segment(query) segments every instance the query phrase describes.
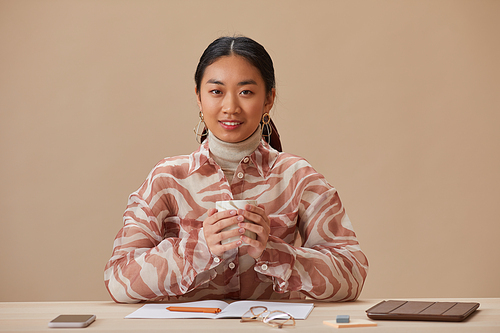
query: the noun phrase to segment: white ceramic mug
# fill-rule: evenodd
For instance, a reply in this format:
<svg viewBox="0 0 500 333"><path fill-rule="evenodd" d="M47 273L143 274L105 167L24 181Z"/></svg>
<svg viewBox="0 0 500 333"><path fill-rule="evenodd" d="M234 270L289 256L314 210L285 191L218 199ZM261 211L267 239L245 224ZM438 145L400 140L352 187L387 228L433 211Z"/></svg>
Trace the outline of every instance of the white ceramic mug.
<svg viewBox="0 0 500 333"><path fill-rule="evenodd" d="M233 210L244 209L246 205L252 205L257 206L257 200L230 200L228 201L216 201L216 207L217 211ZM237 241L241 236L236 236L221 241L221 244L225 244L231 242ZM246 230L244 234L250 238L256 239L256 233ZM238 224L234 224L223 229L222 231L226 231L231 230L238 228ZM245 219L245 222L251 222L249 221Z"/></svg>

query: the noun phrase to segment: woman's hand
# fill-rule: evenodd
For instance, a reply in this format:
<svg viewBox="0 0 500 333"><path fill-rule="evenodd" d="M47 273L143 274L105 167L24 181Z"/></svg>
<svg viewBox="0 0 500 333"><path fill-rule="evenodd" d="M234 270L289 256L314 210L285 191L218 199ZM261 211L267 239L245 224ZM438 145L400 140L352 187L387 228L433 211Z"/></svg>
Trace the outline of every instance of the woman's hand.
<svg viewBox="0 0 500 333"><path fill-rule="evenodd" d="M233 237L237 237L246 231L242 227L227 231L221 231L226 227L237 224L245 220L242 215L238 215L236 210L227 210L219 212L214 208L212 208L207 211L208 216L203 223L203 229L205 238L208 246L211 253L217 256L222 256L223 253L231 249L236 248L242 244L242 240L240 240L222 245L220 241Z"/></svg>
<svg viewBox="0 0 500 333"><path fill-rule="evenodd" d="M250 222L242 221L238 224L240 228L239 230L241 234L241 240L247 244L248 244L247 253L255 259L259 258L266 247L270 233L270 224L269 219L265 211L264 206L260 205L258 206L246 205L245 210L239 209L237 212L238 215L243 217ZM257 237L255 240L244 235L245 229L255 233Z"/></svg>

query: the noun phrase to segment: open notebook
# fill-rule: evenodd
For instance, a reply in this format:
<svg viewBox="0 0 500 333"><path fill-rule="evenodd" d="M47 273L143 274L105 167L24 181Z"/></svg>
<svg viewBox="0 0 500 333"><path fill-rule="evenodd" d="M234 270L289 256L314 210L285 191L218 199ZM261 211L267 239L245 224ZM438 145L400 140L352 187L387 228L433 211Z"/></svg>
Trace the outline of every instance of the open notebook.
<svg viewBox="0 0 500 333"><path fill-rule="evenodd" d="M269 311L280 310L289 313L296 319L306 319L314 307L314 303L299 303L277 302L253 301L237 301L230 303L219 300L207 300L201 301L182 303L153 303L147 304L125 317L128 319L151 319L174 318L211 318L215 319L224 318L240 318L253 306L263 306L267 307ZM190 312L180 312L170 311L165 308L173 305L178 306L220 308L221 312L217 314L210 313Z"/></svg>

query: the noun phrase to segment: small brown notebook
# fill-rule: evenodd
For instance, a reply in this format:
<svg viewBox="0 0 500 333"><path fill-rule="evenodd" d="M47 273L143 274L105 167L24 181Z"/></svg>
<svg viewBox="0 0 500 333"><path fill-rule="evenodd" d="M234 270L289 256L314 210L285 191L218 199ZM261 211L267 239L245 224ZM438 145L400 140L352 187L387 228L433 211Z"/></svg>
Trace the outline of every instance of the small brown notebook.
<svg viewBox="0 0 500 333"><path fill-rule="evenodd" d="M416 320L439 321L462 321L475 311L479 307L480 303L452 302L434 302L412 301L400 301L391 300L380 302L366 311L368 317L377 320Z"/></svg>

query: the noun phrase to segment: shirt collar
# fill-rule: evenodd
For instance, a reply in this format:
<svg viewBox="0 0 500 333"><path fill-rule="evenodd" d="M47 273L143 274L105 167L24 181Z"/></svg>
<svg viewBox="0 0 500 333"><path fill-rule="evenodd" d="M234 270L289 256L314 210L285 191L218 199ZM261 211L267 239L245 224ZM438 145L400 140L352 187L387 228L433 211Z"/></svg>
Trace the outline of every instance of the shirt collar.
<svg viewBox="0 0 500 333"><path fill-rule="evenodd" d="M257 170L260 176L263 177L267 175L276 162L279 154L279 152L274 149L268 144L265 141L261 140L260 144L254 152L250 156L250 158ZM195 172L207 163L216 163L210 156L209 150L208 139L206 139L199 147L198 149L189 156L189 175Z"/></svg>
<svg viewBox="0 0 500 333"><path fill-rule="evenodd" d="M261 140L260 144L250 157L258 172L261 177L267 176L276 162L279 154L279 152L273 148L268 144L265 141Z"/></svg>
<svg viewBox="0 0 500 333"><path fill-rule="evenodd" d="M189 156L189 170L188 174L190 175L195 172L210 160L208 144L208 139L204 139L206 140L200 145L198 149L191 154Z"/></svg>

